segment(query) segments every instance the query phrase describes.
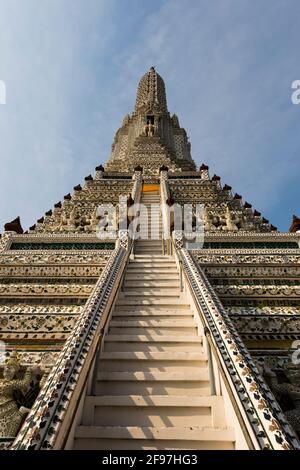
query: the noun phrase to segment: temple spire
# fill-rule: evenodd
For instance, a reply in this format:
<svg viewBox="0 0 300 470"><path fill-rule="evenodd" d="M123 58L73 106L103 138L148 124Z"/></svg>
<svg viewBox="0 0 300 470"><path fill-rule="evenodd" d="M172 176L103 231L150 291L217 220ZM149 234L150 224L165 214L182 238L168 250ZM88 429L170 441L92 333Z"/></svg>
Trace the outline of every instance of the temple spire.
<svg viewBox="0 0 300 470"><path fill-rule="evenodd" d="M138 114L151 111L153 112L155 111L159 113L164 114L168 112L167 105L165 86L164 82L162 78L156 71L153 65L149 70L141 79L138 86L136 99L135 112Z"/></svg>

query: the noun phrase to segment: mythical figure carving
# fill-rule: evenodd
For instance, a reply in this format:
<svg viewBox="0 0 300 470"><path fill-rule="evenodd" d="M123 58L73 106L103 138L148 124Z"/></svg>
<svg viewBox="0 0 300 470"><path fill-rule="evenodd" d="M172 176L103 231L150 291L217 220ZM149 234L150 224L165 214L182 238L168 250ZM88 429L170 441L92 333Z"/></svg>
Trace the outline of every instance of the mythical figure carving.
<svg viewBox="0 0 300 470"><path fill-rule="evenodd" d="M283 409L286 417L299 436L300 434L300 367L289 363L284 371L287 382L280 383L276 373L265 364L264 365L264 375L275 397Z"/></svg>
<svg viewBox="0 0 300 470"><path fill-rule="evenodd" d="M31 382L34 376L37 372L37 368L31 368L27 370L23 379L16 378L20 368L20 360L18 354L13 351L6 363L4 369L3 377L0 381L0 437L14 437L16 436L25 417L30 410L22 405L19 409L15 395L16 392L20 392L24 394L28 391Z"/></svg>
<svg viewBox="0 0 300 470"><path fill-rule="evenodd" d="M232 215L228 206L227 205L225 219L226 223L226 227L223 227L223 230L233 231L237 231L238 229L237 225L233 222L233 220Z"/></svg>

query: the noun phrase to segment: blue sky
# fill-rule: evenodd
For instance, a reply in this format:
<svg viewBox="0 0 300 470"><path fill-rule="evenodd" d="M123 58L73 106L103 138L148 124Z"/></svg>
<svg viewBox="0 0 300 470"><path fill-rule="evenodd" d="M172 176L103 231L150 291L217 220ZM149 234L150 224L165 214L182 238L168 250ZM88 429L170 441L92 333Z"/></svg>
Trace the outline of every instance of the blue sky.
<svg viewBox="0 0 300 470"><path fill-rule="evenodd" d="M175 111L192 142L192 155L197 164L209 163L211 175L216 173L281 230L288 230L293 212L300 216L300 107L291 103L291 83L300 78L299 54L300 32L300 2L296 0L160 0L0 0L0 78L6 85L6 104L0 106L0 232L4 223L20 215L24 228L28 228L87 175L94 172L94 167L108 159L114 135L125 114L133 110L137 85L140 78L153 64L165 80L170 113Z"/></svg>

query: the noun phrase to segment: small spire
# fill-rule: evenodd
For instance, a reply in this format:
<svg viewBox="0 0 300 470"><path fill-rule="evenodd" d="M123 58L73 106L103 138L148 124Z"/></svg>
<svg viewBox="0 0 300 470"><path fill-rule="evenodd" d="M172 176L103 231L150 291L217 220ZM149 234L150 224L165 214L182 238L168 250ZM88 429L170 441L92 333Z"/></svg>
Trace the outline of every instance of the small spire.
<svg viewBox="0 0 300 470"><path fill-rule="evenodd" d="M290 234L291 233L295 233L300 232L300 219L295 215L293 215L292 223L289 229Z"/></svg>
<svg viewBox="0 0 300 470"><path fill-rule="evenodd" d="M215 173L212 178L212 181L220 181L221 177L220 179L220 176L216 175Z"/></svg>
<svg viewBox="0 0 300 470"><path fill-rule="evenodd" d="M4 230L6 231L10 231L15 232L18 234L22 234L24 233L23 229L21 225L20 217L18 217L10 222L9 222L4 225Z"/></svg>
<svg viewBox="0 0 300 470"><path fill-rule="evenodd" d="M100 165L96 167L95 170L98 171L104 172L105 171L103 165Z"/></svg>
<svg viewBox="0 0 300 470"><path fill-rule="evenodd" d="M200 171L204 170L208 170L209 169L208 165L207 165L203 163L200 167L199 169Z"/></svg>

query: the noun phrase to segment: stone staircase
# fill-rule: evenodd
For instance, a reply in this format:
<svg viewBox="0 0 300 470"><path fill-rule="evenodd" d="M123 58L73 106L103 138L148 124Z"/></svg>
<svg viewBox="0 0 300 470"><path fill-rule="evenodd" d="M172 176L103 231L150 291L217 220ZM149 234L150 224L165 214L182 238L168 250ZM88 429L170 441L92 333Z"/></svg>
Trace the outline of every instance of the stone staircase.
<svg viewBox="0 0 300 470"><path fill-rule="evenodd" d="M118 295L97 367L94 396L86 396L80 425L75 429L74 449L235 449L234 431L226 425L223 396L211 396L207 356L204 352L203 341L191 308L180 288L180 277L173 257L161 256L161 240L141 240L136 243L135 258L129 262L125 273L123 289ZM159 212L154 211L152 220L157 229L161 232L161 224ZM142 201L148 204L157 201L157 195L144 195ZM145 229L147 221L142 219L141 230Z"/></svg>
<svg viewBox="0 0 300 470"><path fill-rule="evenodd" d="M143 208L140 213L140 224L139 231L140 239L137 240L135 244L134 251L137 254L162 254L162 225L160 207L160 196L158 191L154 191L147 193L142 193L141 203Z"/></svg>

